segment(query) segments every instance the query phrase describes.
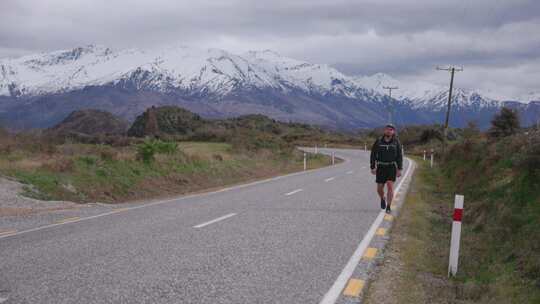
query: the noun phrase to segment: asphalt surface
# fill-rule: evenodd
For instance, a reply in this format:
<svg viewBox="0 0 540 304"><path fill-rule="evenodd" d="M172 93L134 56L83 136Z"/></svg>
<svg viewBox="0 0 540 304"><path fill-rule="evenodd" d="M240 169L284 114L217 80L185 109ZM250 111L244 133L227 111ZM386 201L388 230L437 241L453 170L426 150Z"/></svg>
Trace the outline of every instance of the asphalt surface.
<svg viewBox="0 0 540 304"><path fill-rule="evenodd" d="M141 205L85 220L54 226L0 238L0 303L149 303L318 303L334 282L380 211L375 189L374 177L369 173L369 153L356 150L318 149L326 153L334 152L346 161L334 166L217 192L185 197L158 203Z"/></svg>

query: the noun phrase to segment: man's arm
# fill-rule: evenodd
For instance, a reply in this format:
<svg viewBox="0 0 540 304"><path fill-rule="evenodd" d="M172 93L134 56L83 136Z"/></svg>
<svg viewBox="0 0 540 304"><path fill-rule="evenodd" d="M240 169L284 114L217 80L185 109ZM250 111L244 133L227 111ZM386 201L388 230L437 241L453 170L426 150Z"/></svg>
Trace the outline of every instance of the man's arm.
<svg viewBox="0 0 540 304"><path fill-rule="evenodd" d="M396 161L398 170L400 170L400 172L403 168L403 159L402 146L400 142L398 142L397 149L398 149L397 153L397 157Z"/></svg>
<svg viewBox="0 0 540 304"><path fill-rule="evenodd" d="M370 159L370 169L373 170L375 169L376 163L376 152L378 147L377 142L378 144L378 140L376 140L372 146L371 150Z"/></svg>

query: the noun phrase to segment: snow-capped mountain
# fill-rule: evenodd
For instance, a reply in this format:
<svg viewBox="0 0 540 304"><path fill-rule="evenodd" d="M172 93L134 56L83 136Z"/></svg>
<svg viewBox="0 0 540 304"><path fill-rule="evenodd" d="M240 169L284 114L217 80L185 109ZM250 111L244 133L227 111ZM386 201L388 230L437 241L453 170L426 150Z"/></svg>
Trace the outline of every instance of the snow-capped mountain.
<svg viewBox="0 0 540 304"><path fill-rule="evenodd" d="M0 60L0 95L9 96L33 96L72 91L89 86L114 85L129 82L137 89L148 89L164 92L181 90L190 93L204 93L222 96L227 95L239 87L253 87L263 89L269 88L284 91L299 89L305 92L322 94L331 93L341 94L351 98L362 97L366 92L355 84L353 80L328 65L313 64L284 57L269 50L258 52L252 51L241 55L237 55L218 49L203 50L181 46L150 49L146 50L132 49L116 51L106 47L90 45L69 50L26 56L20 58Z"/></svg>
<svg viewBox="0 0 540 304"><path fill-rule="evenodd" d="M131 49L115 50L107 47L90 45L73 49L30 55L12 59L0 59L0 122L14 128L47 127L65 118L71 111L87 108L106 110L130 120L152 105L178 105L208 117L221 117L260 113L280 120L305 122L347 129L378 126L387 122L389 107L394 111L394 122L399 124L440 122L446 107L448 88L424 82L404 83L380 73L372 76L354 77L348 76L325 64L314 64L285 57L270 50L234 54L220 49L200 49L176 45L146 49ZM477 120L484 127L502 103L484 96L481 92L470 91L457 88L454 92L452 124L459 126L470 120ZM390 99L382 86L399 86Z"/></svg>
<svg viewBox="0 0 540 304"><path fill-rule="evenodd" d="M362 76L355 79L358 84L382 94L388 94L388 91L383 87L398 87L398 89L392 91L392 97L398 100L401 100L409 104L412 108L416 109L436 111L446 109L448 100L448 86L437 85L429 82L418 81L410 83L403 82L383 73L378 73L371 76ZM479 91L463 89L464 88L454 88L452 98L452 106L459 108L467 108L472 107L477 109L481 108L500 107L501 101L489 98L487 95Z"/></svg>

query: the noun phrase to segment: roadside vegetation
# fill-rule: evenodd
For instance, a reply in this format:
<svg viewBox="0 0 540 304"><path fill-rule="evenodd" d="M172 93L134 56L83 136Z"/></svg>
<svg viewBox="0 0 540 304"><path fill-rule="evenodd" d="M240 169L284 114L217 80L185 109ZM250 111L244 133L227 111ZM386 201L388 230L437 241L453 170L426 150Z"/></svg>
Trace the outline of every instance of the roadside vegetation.
<svg viewBox="0 0 540 304"><path fill-rule="evenodd" d="M183 109L172 107L151 108L137 119L130 129L131 136L100 129L91 134L80 130L88 130L88 123L82 123L76 119L81 116L86 121L93 121L96 115L93 111L71 115L66 124L62 123L48 130L29 132L10 133L0 129L0 174L26 184L24 195L42 200L65 200L77 202L105 202L112 203L161 197L206 190L218 187L303 170L303 152L297 150L296 146L311 145L315 142L330 144L336 141L345 144L354 143L354 136L326 131L308 125L277 122L262 115L253 115L223 120L205 120ZM308 169L330 165L331 159L327 156L309 154L308 159ZM118 129L119 123L103 123L107 115L98 112L101 125L113 125Z"/></svg>
<svg viewBox="0 0 540 304"><path fill-rule="evenodd" d="M532 129L519 129L519 122L515 113L504 108L495 118L490 129L484 133L472 126L460 132L460 136L453 141L442 161L433 170L420 157L415 158L420 165L403 209L394 229L385 260L376 280L367 293L367 303L540 303L540 193L540 131ZM458 275L454 278L447 279L448 258L454 194L464 194L465 203ZM394 285L387 300L383 302L375 300L389 279Z"/></svg>

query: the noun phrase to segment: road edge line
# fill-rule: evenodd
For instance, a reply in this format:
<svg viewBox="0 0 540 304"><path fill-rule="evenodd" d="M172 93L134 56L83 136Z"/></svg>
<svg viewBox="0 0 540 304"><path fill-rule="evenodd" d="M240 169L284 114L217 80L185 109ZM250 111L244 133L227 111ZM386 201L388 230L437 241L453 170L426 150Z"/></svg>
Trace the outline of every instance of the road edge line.
<svg viewBox="0 0 540 304"><path fill-rule="evenodd" d="M374 236L376 231L379 227L385 215L385 211L381 210L355 251L342 271L339 275L334 283L318 304L334 304L339 298L348 281L354 272L355 269ZM407 170L395 190L395 193L399 192L404 181L408 178L412 168L415 164L410 158L405 158L410 162Z"/></svg>

